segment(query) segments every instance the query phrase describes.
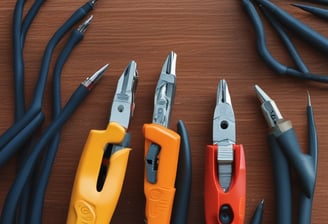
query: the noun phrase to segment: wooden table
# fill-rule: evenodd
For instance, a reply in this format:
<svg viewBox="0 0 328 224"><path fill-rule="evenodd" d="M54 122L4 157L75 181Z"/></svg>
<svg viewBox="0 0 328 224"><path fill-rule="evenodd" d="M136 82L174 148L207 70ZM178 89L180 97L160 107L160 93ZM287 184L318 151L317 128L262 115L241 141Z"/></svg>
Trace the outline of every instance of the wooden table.
<svg viewBox="0 0 328 224"><path fill-rule="evenodd" d="M87 76L106 63L110 63L110 68L99 84L63 128L61 142L50 179L44 207L44 223L65 223L75 173L84 144L90 129L104 129L107 124L111 105L118 78L130 60L136 60L140 77L136 97L136 109L130 128L133 150L130 157L123 189L112 223L143 223L145 202L143 191L144 156L142 126L152 120L154 91L164 59L172 49L178 54L177 69L177 89L170 126L175 130L178 119L183 119L189 131L192 153L192 192L189 213L189 223L204 223L203 201L204 189L203 184L205 157L205 146L212 143L212 119L214 111L218 81L223 78L228 81L236 118L237 134L237 142L244 145L246 155L247 175L246 223L248 223L260 198L265 198L265 210L263 223L274 223L275 212L271 160L266 139L268 129L253 88L253 84L259 84L276 102L284 117L292 120L302 148L306 151L308 145L306 123L307 90L310 91L317 127L319 143L319 157L317 183L313 206L313 223L326 223L328 219L328 183L325 171L328 167L328 158L326 138L328 131L326 127L328 122L327 85L279 76L265 65L256 52L256 41L253 28L239 1L194 0L166 1L148 0L144 1L118 0L105 1L101 0L93 12L94 18L82 42L74 51L66 65L62 77L62 87L63 103L67 100L78 84ZM37 78L42 55L46 44L50 37L71 13L86 1L49 0L44 5L28 33L24 54L26 70L26 102L30 103ZM0 91L1 102L0 109L0 132L4 132L13 122L13 112L12 41L11 37L12 17L15 1L11 0L2 5L0 9L0 70L1 74ZM328 71L327 57L296 38L295 43L303 57L313 72L324 74ZM290 6L291 1L275 0L277 4L317 30L328 36L327 23ZM15 175L16 163L14 158L6 166L1 168L0 202L2 203ZM268 45L273 54L284 63L291 64L291 60L266 22ZM51 74L50 72L44 103L44 111L47 117L43 127L50 123L51 111ZM55 53L55 57L65 42L61 42ZM28 1L25 6L29 6L33 3Z"/></svg>

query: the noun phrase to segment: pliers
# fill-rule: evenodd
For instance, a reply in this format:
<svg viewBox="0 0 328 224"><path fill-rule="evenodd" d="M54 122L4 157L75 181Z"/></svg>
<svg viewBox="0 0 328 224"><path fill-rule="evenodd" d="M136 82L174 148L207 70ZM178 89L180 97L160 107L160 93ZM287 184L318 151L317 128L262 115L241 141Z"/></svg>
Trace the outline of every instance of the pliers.
<svg viewBox="0 0 328 224"><path fill-rule="evenodd" d="M136 68L136 62L131 61L121 76L118 81L117 87L112 105L110 118L106 130L91 130L87 139L77 170L73 188L67 221L68 224L79 223L109 223L114 212L120 195L126 171L129 154L131 150L130 145L130 134L126 132L135 107L135 103L134 98L138 76Z"/></svg>
<svg viewBox="0 0 328 224"><path fill-rule="evenodd" d="M273 165L276 199L276 223L283 224L291 224L293 211L292 206L292 198L293 196L291 183L292 183L291 167L298 177L298 181L297 186L300 186L300 192L298 212L298 224L307 224L311 223L311 218L312 204L315 187L317 171L317 155L318 147L316 129L310 97L308 97L307 115L308 121L309 145L309 151L307 154L302 152L294 130L291 121L284 119L274 101L257 85L254 86L255 90L260 101L262 103L261 108L264 116L270 128L270 133L268 136L268 140L271 150Z"/></svg>
<svg viewBox="0 0 328 224"><path fill-rule="evenodd" d="M236 144L236 131L235 118L227 83L225 80L220 80L217 92L217 98L213 121L213 145L207 145L205 167L205 189L204 193L205 211L206 224L221 223L219 224L244 223L245 213L246 189L246 171L244 150L242 144Z"/></svg>
<svg viewBox="0 0 328 224"><path fill-rule="evenodd" d="M191 156L189 140L187 130L181 119L178 123L178 133L169 128L170 116L175 94L176 84L176 53L170 52L163 65L161 73L155 91L153 120L151 124L144 124L143 131L145 138L145 162L144 191L146 199L145 222L149 224L171 224L187 223L188 207L190 198L191 182Z"/></svg>

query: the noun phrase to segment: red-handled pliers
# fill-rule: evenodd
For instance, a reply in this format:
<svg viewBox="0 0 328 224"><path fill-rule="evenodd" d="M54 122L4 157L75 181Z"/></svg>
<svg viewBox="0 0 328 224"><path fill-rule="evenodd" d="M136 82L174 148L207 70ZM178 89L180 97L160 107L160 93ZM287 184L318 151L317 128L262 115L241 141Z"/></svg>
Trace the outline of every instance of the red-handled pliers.
<svg viewBox="0 0 328 224"><path fill-rule="evenodd" d="M213 121L213 145L207 145L205 168L205 196L204 200L205 204L205 216L207 224L214 224L218 223L223 224L243 224L245 216L246 184L246 172L244 151L242 145L235 144L236 140L235 119L230 96L227 84L225 80L220 80L217 95L217 99Z"/></svg>

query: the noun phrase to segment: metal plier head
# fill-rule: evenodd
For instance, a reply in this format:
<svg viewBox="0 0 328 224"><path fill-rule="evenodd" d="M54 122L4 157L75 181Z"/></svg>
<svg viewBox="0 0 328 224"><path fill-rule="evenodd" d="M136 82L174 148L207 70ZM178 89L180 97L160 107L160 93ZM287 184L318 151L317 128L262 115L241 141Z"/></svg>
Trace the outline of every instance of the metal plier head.
<svg viewBox="0 0 328 224"><path fill-rule="evenodd" d="M230 96L227 83L225 80L220 80L217 92L217 99L216 104L213 121L213 144L216 144L220 146L235 144L236 140L235 122L235 118Z"/></svg>
<svg viewBox="0 0 328 224"><path fill-rule="evenodd" d="M110 118L110 122L116 122L123 126L123 127L127 129L129 125L130 120L133 115L134 110L135 106L135 93L137 85L138 75L137 69L137 65L135 61L131 61L128 65L119 79L118 82L114 98L112 105Z"/></svg>
<svg viewBox="0 0 328 224"><path fill-rule="evenodd" d="M176 87L176 62L177 56L175 52L171 51L167 57L163 65L159 80L157 84L155 93L154 104L153 123L155 123L168 127L170 118L171 110L173 103L175 95Z"/></svg>

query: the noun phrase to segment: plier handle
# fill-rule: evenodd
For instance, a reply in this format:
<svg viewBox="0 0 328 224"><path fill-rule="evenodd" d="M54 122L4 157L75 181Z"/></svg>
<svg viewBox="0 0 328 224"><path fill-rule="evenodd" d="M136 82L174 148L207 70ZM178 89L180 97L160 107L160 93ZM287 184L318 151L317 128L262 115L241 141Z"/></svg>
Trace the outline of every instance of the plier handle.
<svg viewBox="0 0 328 224"><path fill-rule="evenodd" d="M235 123L235 119L230 96L227 84L225 80L220 80L218 88L217 101L214 114L213 125L213 145L207 145L205 168L205 216L207 224L214 224L218 223L223 224L240 223L244 223L245 211L246 189L246 171L244 150L242 144L236 144Z"/></svg>
<svg viewBox="0 0 328 224"><path fill-rule="evenodd" d="M166 224L170 223L175 224L186 223L187 217L191 186L191 157L189 141L187 130L182 121L178 121L178 133L168 128L169 124L170 116L175 94L176 82L176 61L177 55L172 51L166 59L163 65L159 80L156 87L154 101L154 110L152 123L148 124L144 124L143 129L145 140L145 162L144 191L146 199L145 220L148 224Z"/></svg>
<svg viewBox="0 0 328 224"><path fill-rule="evenodd" d="M134 106L134 93L135 95L137 76L136 63L132 60L119 79L114 99L112 106L110 120L105 130L91 130L87 139L77 170L73 188L67 221L68 224L79 223L97 223L95 224L109 223L115 210L121 191L127 166L129 154L131 150L130 145L130 135L127 131L130 119L133 114Z"/></svg>

